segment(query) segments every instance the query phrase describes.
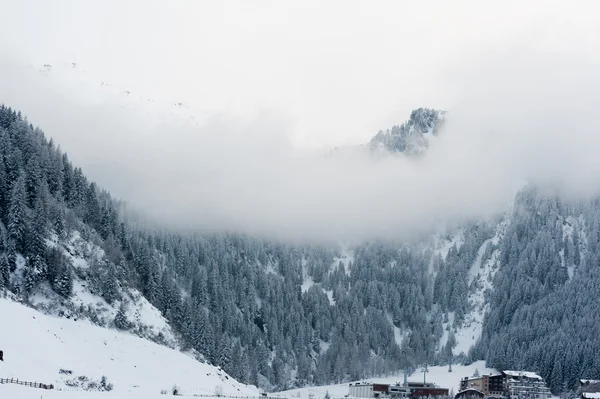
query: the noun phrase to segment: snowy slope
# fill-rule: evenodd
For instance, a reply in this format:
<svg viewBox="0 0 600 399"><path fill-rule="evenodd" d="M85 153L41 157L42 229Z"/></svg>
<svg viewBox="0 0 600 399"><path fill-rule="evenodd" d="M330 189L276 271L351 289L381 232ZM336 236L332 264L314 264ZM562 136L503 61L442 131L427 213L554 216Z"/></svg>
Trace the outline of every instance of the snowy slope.
<svg viewBox="0 0 600 399"><path fill-rule="evenodd" d="M572 244L571 249L578 248L582 257L585 256L587 249L587 239L585 229L585 220L583 216L576 218L569 216L562 221L563 240ZM565 259L565 250L564 248L559 251L559 255L561 259L562 266L567 268L569 279L573 278L577 266L573 262L573 258ZM577 235L573 234L577 232Z"/></svg>
<svg viewBox="0 0 600 399"><path fill-rule="evenodd" d="M4 362L0 364L0 377L51 383L61 390L82 390L67 381L83 376L97 383L104 375L114 387L113 392L121 393L156 394L162 390L170 390L176 383L185 394L213 394L219 385L225 395L258 395L257 388L239 383L213 366L199 362L183 353L132 335L98 327L84 321L76 321L51 317L7 299L0 299L0 318L9 322L0 327L0 347L4 352ZM15 397L2 392L13 392L15 388L0 385L0 397ZM55 397L34 389L36 396L20 396L37 398L43 393L45 397ZM72 374L58 372L62 369L70 370Z"/></svg>
<svg viewBox="0 0 600 399"><path fill-rule="evenodd" d="M127 321L130 326L129 330L135 332L138 336L157 341L172 348L179 349L179 343L171 327L166 319L157 308L150 303L137 289L130 287L119 287L120 299L110 304L97 292L90 280L89 275L92 268L101 263L106 262L104 251L90 239L83 239L79 231L74 231L65 239L61 240L53 233L46 243L50 247L59 248L71 264L74 272L73 283L73 293L68 299L64 299L54 292L48 284L42 284L30 293L29 302L38 310L46 314L79 320L84 319L103 327L113 327L113 322L121 303L125 304Z"/></svg>
<svg viewBox="0 0 600 399"><path fill-rule="evenodd" d="M466 376L472 376L477 369L480 374L492 373L497 371L486 367L484 361L479 361L467 366L459 365L452 365L453 372L448 372L448 366L441 366L429 367L429 371L427 374L427 382L433 382L439 386L458 392L460 379ZM341 398L348 394L348 383L334 385L300 388L277 393L276 395L284 396L290 398L296 398L307 399L312 395L316 398L323 398L327 392L333 397ZM367 379L361 381L369 381L389 384L402 383L403 376L401 372L396 375L388 377ZM423 373L418 371L409 376L409 381L423 382Z"/></svg>
<svg viewBox="0 0 600 399"><path fill-rule="evenodd" d="M465 316L464 320L461 326L454 331L457 344L453 349L454 356L462 353L467 354L469 350L482 335L484 315L489 311L489 305L486 300L486 293L493 290L493 279L500 266L499 262L500 250L496 248L492 251L490 251L491 246L497 246L504 236L510 222L510 219L504 219L496 228L494 236L483 242L471 267L467 276L470 289L468 301L471 309ZM444 333L440 340L440 349L446 344L449 336L449 331L452 327L454 323L454 312L450 312L448 322L443 325Z"/></svg>

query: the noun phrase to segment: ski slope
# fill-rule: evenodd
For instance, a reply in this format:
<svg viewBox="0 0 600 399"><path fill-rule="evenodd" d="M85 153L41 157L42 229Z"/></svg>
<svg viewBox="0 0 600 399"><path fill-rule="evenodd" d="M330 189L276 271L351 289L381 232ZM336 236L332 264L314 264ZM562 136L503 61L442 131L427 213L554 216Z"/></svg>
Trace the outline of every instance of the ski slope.
<svg viewBox="0 0 600 399"><path fill-rule="evenodd" d="M3 321L0 331L0 350L4 351L4 362L0 362L0 377L53 384L58 390L49 391L6 384L0 385L0 398L93 398L98 396L112 398L158 397L163 389L169 391L176 384L182 393L212 395L219 389L224 395L237 396L258 396L258 388L239 383L218 368L198 361L183 353L132 335L95 326L86 321L77 321L52 317L7 299L0 299L0 317ZM92 382L99 383L103 375L114 387L111 392L82 392ZM88 380L81 382L80 375ZM61 373L60 369L72 371Z"/></svg>
<svg viewBox="0 0 600 399"><path fill-rule="evenodd" d="M477 369L480 374L484 374L496 372L496 369L487 368L484 361L479 361L469 365L452 365L452 372L448 372L448 366L441 366L429 367L429 371L427 374L427 382L432 382L441 387L447 388L455 393L457 392L460 384L460 379L466 376L472 376ZM299 388L281 392L274 395L294 398L307 399L312 396L316 399L323 398L328 391L333 398L341 398L349 394L348 383L334 385ZM389 384L402 383L404 375L400 372L396 375L388 377L366 379L360 381L365 381ZM423 373L418 371L409 376L409 381L423 382Z"/></svg>

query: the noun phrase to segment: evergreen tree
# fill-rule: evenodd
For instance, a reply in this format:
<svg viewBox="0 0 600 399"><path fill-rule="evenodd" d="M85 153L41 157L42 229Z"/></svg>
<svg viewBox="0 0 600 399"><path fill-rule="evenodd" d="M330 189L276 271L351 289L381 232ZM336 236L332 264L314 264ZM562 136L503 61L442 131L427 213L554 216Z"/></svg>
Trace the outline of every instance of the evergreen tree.
<svg viewBox="0 0 600 399"><path fill-rule="evenodd" d="M562 392L563 384L563 371L561 361L557 360L554 365L550 377L549 385L553 392Z"/></svg>
<svg viewBox="0 0 600 399"><path fill-rule="evenodd" d="M33 215L33 219L30 225L27 244L27 255L31 257L43 257L45 253L47 232L47 219L43 202L39 198L36 202Z"/></svg>
<svg viewBox="0 0 600 399"><path fill-rule="evenodd" d="M25 286L27 291L31 291L41 280L47 277L48 272L48 268L46 263L43 257L39 255L35 255L27 260L25 266L24 272L25 282Z"/></svg>
<svg viewBox="0 0 600 399"><path fill-rule="evenodd" d="M8 287L9 283L10 270L10 266L8 258L5 253L1 253L3 254L0 254L0 288L4 287Z"/></svg>
<svg viewBox="0 0 600 399"><path fill-rule="evenodd" d="M115 301L120 299L116 270L114 265L109 262L107 266L107 270L106 275L103 281L102 295L106 300L109 304Z"/></svg>
<svg viewBox="0 0 600 399"><path fill-rule="evenodd" d="M4 158L0 151L0 204L3 204L0 207L0 220L5 223L7 221L8 207L5 205L8 203L9 193L9 185L7 180L7 176ZM0 135L0 142L2 139L2 135Z"/></svg>
<svg viewBox="0 0 600 399"><path fill-rule="evenodd" d="M129 329L130 325L129 321L127 319L125 302L122 302L116 315L114 321L115 327L121 330L125 330Z"/></svg>
<svg viewBox="0 0 600 399"><path fill-rule="evenodd" d="M15 250L21 252L25 249L24 241L27 227L26 220L25 191L24 177L21 173L12 187L10 198L8 218L8 233L9 239L13 241L15 245Z"/></svg>
<svg viewBox="0 0 600 399"><path fill-rule="evenodd" d="M25 169L26 171L25 183L26 193L26 201L28 206L33 208L36 200L40 194L39 191L41 186L42 176L42 171L37 157L32 156L29 160Z"/></svg>
<svg viewBox="0 0 600 399"><path fill-rule="evenodd" d="M73 287L73 278L71 270L71 265L67 262L62 261L56 266L58 266L55 272L55 276L52 282L53 287L56 292L60 295L66 298L71 296Z"/></svg>

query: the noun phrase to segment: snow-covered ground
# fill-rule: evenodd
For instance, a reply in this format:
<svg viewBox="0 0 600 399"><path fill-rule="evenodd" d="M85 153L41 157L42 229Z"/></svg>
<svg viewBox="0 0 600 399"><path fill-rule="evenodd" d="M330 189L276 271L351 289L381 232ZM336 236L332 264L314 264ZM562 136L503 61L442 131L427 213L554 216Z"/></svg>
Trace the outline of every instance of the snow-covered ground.
<svg viewBox="0 0 600 399"><path fill-rule="evenodd" d="M125 392L75 392L37 389L10 384L0 384L0 397L10 399L97 399L164 399L166 396L159 393L155 394L147 393Z"/></svg>
<svg viewBox="0 0 600 399"><path fill-rule="evenodd" d="M0 329L0 349L4 351L4 362L0 362L0 377L52 384L63 392L17 387L8 384L0 385L0 398L82 398L99 396L82 390L81 385L87 385L91 382L99 382L103 376L115 387L112 392L101 395L108 398L157 397L163 389L169 391L176 384L182 393L213 395L218 388L224 394L235 396L258 396L258 388L239 383L222 371L213 366L199 362L184 353L162 346L130 334L102 328L85 321L51 317L8 299L0 299L0 318L4 321ZM87 378L87 382L81 381L80 376ZM75 390L79 392L66 393Z"/></svg>
<svg viewBox="0 0 600 399"><path fill-rule="evenodd" d="M86 393L63 391L34 389L10 384L0 385L0 398L15 399L104 399L164 399L171 396L170 391L167 397L163 394L157 393L127 392L84 392ZM205 396L204 399L215 399L218 397L212 396Z"/></svg>
<svg viewBox="0 0 600 399"><path fill-rule="evenodd" d="M448 372L448 366L440 366L430 367L426 377L428 382L432 382L441 387L447 388L456 393L460 384L460 379L467 376L472 376L477 369L480 374L493 373L497 370L485 367L485 361L479 361L467 366L459 365L452 365L452 372ZM324 397L327 392L333 397L340 398L348 394L348 383L334 385L300 388L276 393L277 396L284 396L290 398L296 398L307 399L312 396L316 399ZM402 373L393 376L387 377L367 379L362 381L376 382L389 384L402 383L403 377ZM409 381L423 382L423 373L418 371L409 376Z"/></svg>
<svg viewBox="0 0 600 399"><path fill-rule="evenodd" d="M570 216L564 219L562 224L563 236L563 240L569 241L574 245L576 244L580 251L581 258L584 257L587 250L587 239L585 229L585 218L581 215L578 219ZM573 278L577 266L572 262L566 265L565 250L561 249L559 252L562 266L567 268L569 279ZM577 238L573 233L578 232Z"/></svg>

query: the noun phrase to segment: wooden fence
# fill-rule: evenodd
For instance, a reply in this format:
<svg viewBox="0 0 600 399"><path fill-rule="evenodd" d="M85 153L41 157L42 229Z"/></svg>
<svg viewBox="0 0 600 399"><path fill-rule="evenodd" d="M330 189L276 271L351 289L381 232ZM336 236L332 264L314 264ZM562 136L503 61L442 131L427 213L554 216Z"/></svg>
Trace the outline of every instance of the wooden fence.
<svg viewBox="0 0 600 399"><path fill-rule="evenodd" d="M0 378L0 384L5 383L9 383L21 385L34 388L49 389L54 389L54 386L51 384L47 384L36 382L22 381L18 379L9 378Z"/></svg>

